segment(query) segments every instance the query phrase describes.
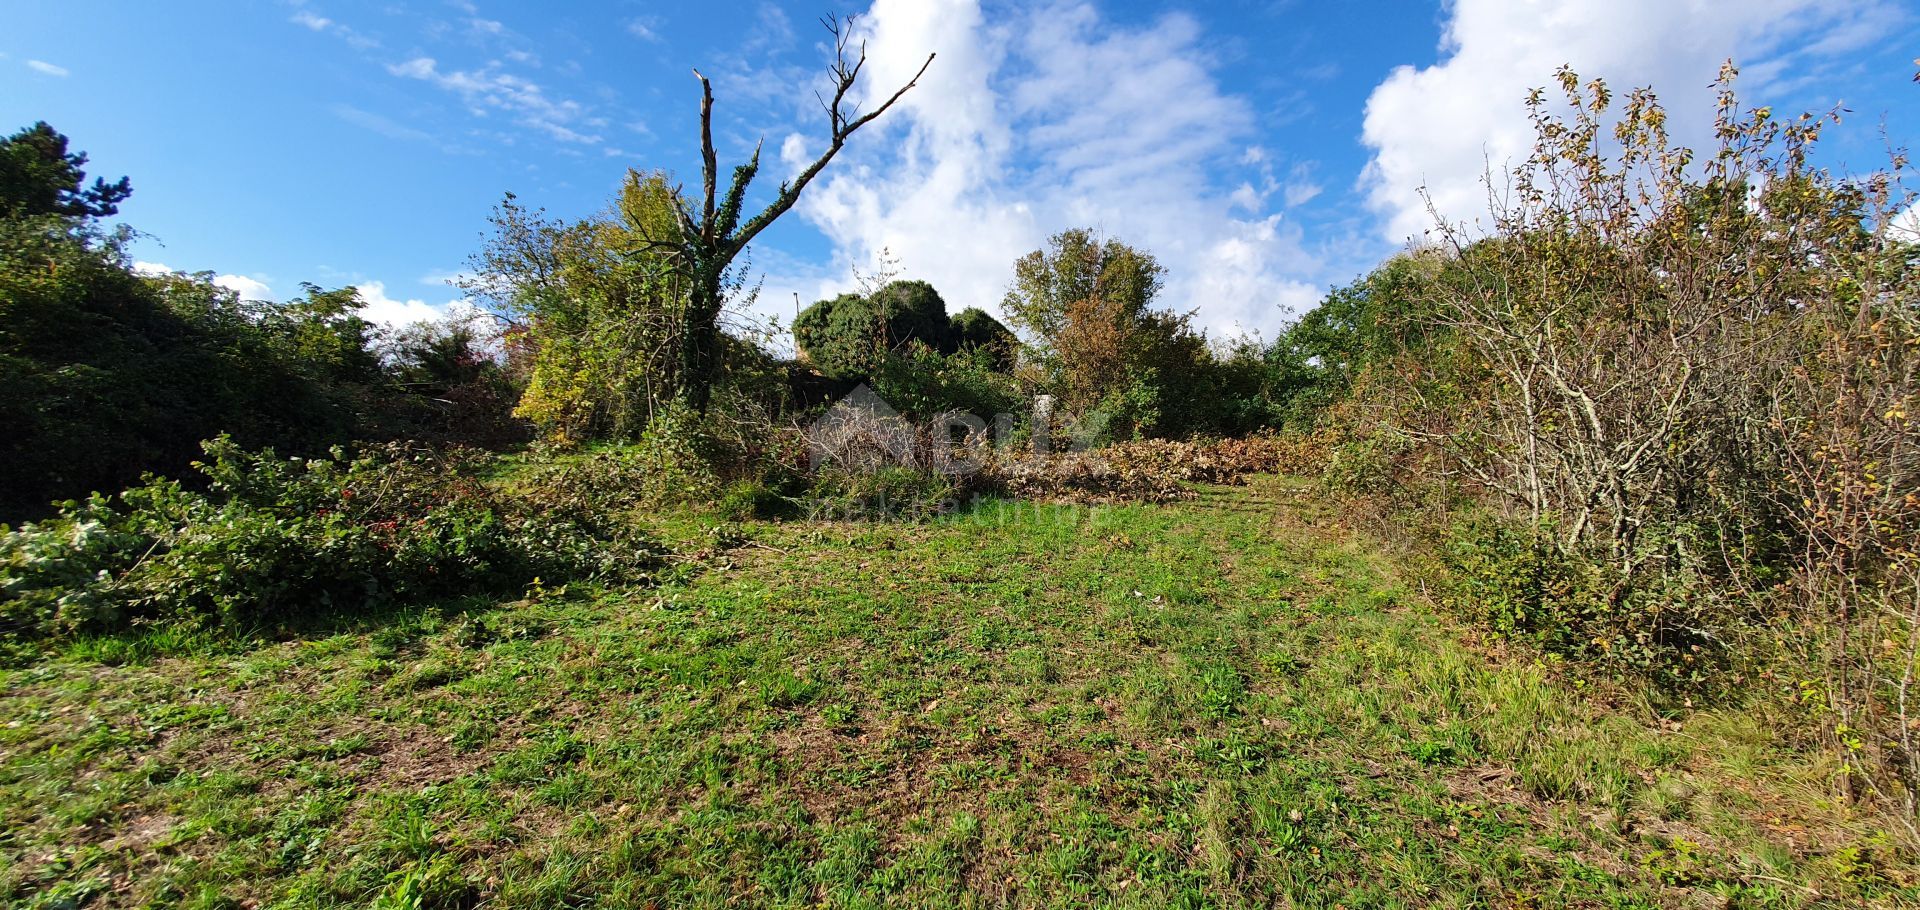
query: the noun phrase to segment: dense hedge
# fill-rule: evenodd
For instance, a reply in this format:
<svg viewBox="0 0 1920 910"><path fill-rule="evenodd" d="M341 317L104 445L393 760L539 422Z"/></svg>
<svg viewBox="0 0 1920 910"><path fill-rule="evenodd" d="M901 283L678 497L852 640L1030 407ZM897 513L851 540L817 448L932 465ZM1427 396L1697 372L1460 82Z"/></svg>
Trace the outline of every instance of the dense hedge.
<svg viewBox="0 0 1920 910"><path fill-rule="evenodd" d="M480 481L478 459L395 445L375 447L356 457L281 458L268 451L248 453L225 436L205 444L206 460L195 465L210 486L204 495L157 478L112 497L99 494L65 505L54 518L0 532L0 635L17 639L120 630L144 624L182 623L243 629L274 627L318 611L483 592L519 593L537 580L552 583L589 579L632 580L659 565L661 553L649 542L568 503L501 495Z"/></svg>

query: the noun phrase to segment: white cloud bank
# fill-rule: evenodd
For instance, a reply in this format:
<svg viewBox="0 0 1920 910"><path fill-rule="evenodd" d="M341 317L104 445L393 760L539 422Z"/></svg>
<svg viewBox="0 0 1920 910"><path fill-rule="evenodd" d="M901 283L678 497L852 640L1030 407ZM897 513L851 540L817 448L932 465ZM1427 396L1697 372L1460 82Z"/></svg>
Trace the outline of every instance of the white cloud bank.
<svg viewBox="0 0 1920 910"><path fill-rule="evenodd" d="M471 307L464 297L432 305L421 298L398 299L390 295L383 281L361 281L354 284L363 305L358 314L368 321L387 328L400 328L417 322L438 320L462 307ZM218 274L211 279L211 284L234 292L242 300L275 302L279 299L267 282L258 277L235 274ZM161 275L172 274L178 271L163 263L147 261L135 261L133 270L142 275Z"/></svg>
<svg viewBox="0 0 1920 910"><path fill-rule="evenodd" d="M1920 243L1920 200L1910 204L1890 217L1887 229L1889 235L1904 242L1913 243Z"/></svg>
<svg viewBox="0 0 1920 910"><path fill-rule="evenodd" d="M920 83L886 117L864 130L799 204L799 212L833 241L835 274L775 273L766 282L764 311L789 319L793 292L806 302L848 287L851 268L868 266L883 247L896 255L906 276L928 280L941 290L952 310L974 305L997 311L1016 259L1064 228L1088 227L1152 251L1169 270L1165 304L1198 311L1197 321L1217 335L1247 329L1271 329L1319 300L1325 275L1285 212L1268 207L1269 190L1240 192L1212 175L1245 168L1251 180L1273 181L1246 153L1255 120L1251 104L1219 87L1200 27L1191 17L1172 13L1138 30L1105 21L1086 3L1067 3L988 22L976 0L878 0L860 23L868 33L870 58L861 75L866 111L910 78L931 51L939 56ZM790 172L818 152L819 136L807 131L775 143ZM1315 193L1304 181L1275 198L1305 202Z"/></svg>
<svg viewBox="0 0 1920 910"><path fill-rule="evenodd" d="M436 305L417 298L397 299L389 295L385 283L380 281L368 281L354 284L364 305L359 315L368 321L390 328L403 327L414 323L441 319L464 301L458 300Z"/></svg>
<svg viewBox="0 0 1920 910"><path fill-rule="evenodd" d="M24 62L27 67L41 74L59 78L64 78L70 75L70 71L63 67L37 59L30 59Z"/></svg>
<svg viewBox="0 0 1920 910"><path fill-rule="evenodd" d="M219 274L212 277L211 284L232 291L242 300L273 301L277 299L269 285L261 278L236 274ZM178 271L163 263L144 261L136 261L133 265L135 273L152 276L172 274Z"/></svg>
<svg viewBox="0 0 1920 910"><path fill-rule="evenodd" d="M1382 218L1381 232L1392 242L1419 236L1433 225L1419 191L1427 187L1440 214L1452 221L1472 222L1487 211L1484 172L1523 162L1533 139L1523 102L1529 88L1549 85L1558 66L1569 65L1584 78L1602 77L1620 94L1633 87L1653 86L1670 115L1669 130L1676 141L1701 149L1711 139L1712 84L1721 63L1731 57L1743 67L1740 88L1744 96L1806 84L1845 64L1844 54L1880 38L1906 14L1885 0L1838 3L1816 0L1572 0L1455 0L1449 3L1440 63L1427 68L1399 67L1373 91L1367 105L1362 138L1373 154L1363 181L1369 207Z"/></svg>

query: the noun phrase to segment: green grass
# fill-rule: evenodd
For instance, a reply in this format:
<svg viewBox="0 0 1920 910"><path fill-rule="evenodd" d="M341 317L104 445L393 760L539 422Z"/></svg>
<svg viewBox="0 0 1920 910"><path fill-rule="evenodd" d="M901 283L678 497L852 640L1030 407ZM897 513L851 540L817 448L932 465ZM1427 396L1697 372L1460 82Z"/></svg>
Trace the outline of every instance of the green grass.
<svg viewBox="0 0 1920 910"><path fill-rule="evenodd" d="M992 502L929 525L747 524L716 531L697 518L661 519L653 530L695 556L669 585L644 590L542 591L523 601L404 612L285 641L248 643L168 632L91 642L0 677L0 897L17 906L791 907L1759 907L1899 905L1920 899L1887 834L1827 798L1826 770L1775 742L1765 717L1727 709L1667 723L1623 695L1564 680L1524 655L1485 653L1432 613L1380 552L1344 533L1291 481L1270 478L1181 505L1088 508Z"/></svg>

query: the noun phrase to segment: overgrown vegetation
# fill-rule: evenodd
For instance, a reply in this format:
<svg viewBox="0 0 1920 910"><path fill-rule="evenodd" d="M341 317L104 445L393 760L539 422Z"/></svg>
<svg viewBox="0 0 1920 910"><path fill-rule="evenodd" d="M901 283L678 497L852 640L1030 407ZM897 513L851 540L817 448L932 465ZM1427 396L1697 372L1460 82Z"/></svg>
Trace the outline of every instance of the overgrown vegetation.
<svg viewBox="0 0 1920 910"><path fill-rule="evenodd" d="M996 500L928 524L641 520L677 551L711 550L707 570L652 589L531 595L454 612L416 611L238 651L174 645L167 660L141 660L143 638L85 639L62 657L0 676L10 724L0 728L0 900L114 906L693 906L1363 906L1413 902L1458 906L1730 907L1903 907L1920 896L1886 829L1803 794L1821 787L1832 767L1780 738L1765 715L1710 708L1669 722L1609 686L1578 688L1529 661L1474 651L1426 611L1373 542L1329 530L1338 515L1312 488L1268 478L1173 505L1051 506Z"/></svg>
<svg viewBox="0 0 1920 910"><path fill-rule="evenodd" d="M98 904L315 906L1028 905L1895 906L1920 900L1920 448L1920 245L1889 227L1910 206L1903 155L1862 178L1815 168L1810 153L1836 119L1741 107L1724 72L1713 148L1678 148L1655 96L1559 73L1560 100L1529 98L1537 142L1481 228L1437 220L1434 243L1391 258L1268 341L1211 339L1159 298L1166 271L1150 251L1079 228L1018 259L997 317L903 273L893 261L781 327L753 320L747 246L914 78L864 114L850 103L865 54L832 19L830 143L756 215L744 209L758 153L721 186L703 77L700 187L689 194L668 173L632 171L605 212L565 221L506 195L464 287L482 309L400 329L368 324L355 291L308 286L291 302L242 301L204 275L143 275L130 261L131 228L105 228L132 184L86 179L86 158L43 122L0 143L0 462L0 640L11 723L0 729L0 898L31 907Z"/></svg>
<svg viewBox="0 0 1920 910"><path fill-rule="evenodd" d="M0 636L15 642L152 627L268 630L295 625L319 613L477 593L517 595L533 584L599 580L638 581L659 565L662 553L624 526L564 498L500 497L476 476L483 464L472 455L384 446L347 460L338 450L328 459L282 459L271 452L247 453L223 436L206 445L206 460L195 465L207 481L204 495L158 478L112 498L100 495L66 506L55 517L0 534Z"/></svg>
<svg viewBox="0 0 1920 910"><path fill-rule="evenodd" d="M1647 90L1617 101L1605 85L1561 72L1566 114L1536 93L1531 102L1539 141L1487 237L1442 224L1443 246L1395 261L1335 302L1354 319L1317 350L1317 385L1337 393L1321 409L1329 479L1346 490L1436 511L1412 526L1447 529L1432 538L1460 610L1553 653L1649 681L1661 699L1760 698L1792 703L1841 763L1833 783L1850 798L1876 792L1914 836L1915 753L1910 689L1916 666L1916 534L1920 534L1920 463L1912 421L1920 347L1914 245L1888 229L1893 215L1911 202L1898 185L1905 158L1866 178L1839 177L1809 165L1809 152L1833 117L1784 118L1736 103L1730 67L1723 77L1716 148L1701 156L1667 141L1664 112ZM1319 343L1325 324L1301 325Z"/></svg>
<svg viewBox="0 0 1920 910"><path fill-rule="evenodd" d="M124 488L149 470L179 475L198 452L200 441L228 432L245 445L313 455L354 439L403 437L443 440L460 433L500 441L516 437L499 414L453 414L459 401L484 407L511 395L480 334L470 330L388 338L389 360L374 352L375 328L356 314L361 303L353 289L325 290L308 285L302 297L279 305L245 300L213 283L211 274L138 275L127 251L131 230L102 228L94 219L111 215L131 191L129 181L84 183L85 155L67 152L66 138L42 123L0 141L0 382L1 464L0 520L45 515L49 502Z"/></svg>

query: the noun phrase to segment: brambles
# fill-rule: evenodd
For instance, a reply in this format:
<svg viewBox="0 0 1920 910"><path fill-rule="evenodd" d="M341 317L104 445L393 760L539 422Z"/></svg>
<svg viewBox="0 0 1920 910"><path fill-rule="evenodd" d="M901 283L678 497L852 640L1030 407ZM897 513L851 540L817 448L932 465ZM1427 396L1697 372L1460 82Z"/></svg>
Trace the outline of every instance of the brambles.
<svg viewBox="0 0 1920 910"><path fill-rule="evenodd" d="M518 593L535 581L639 580L660 562L661 551L649 542L584 510L562 514L494 492L478 479L479 462L460 453L438 454L397 445L374 447L353 458L283 459L268 451L248 453L225 437L206 443L206 461L196 465L211 487L204 495L158 479L111 498L97 494L47 520L25 525L0 537L0 634L27 639L156 624L213 625L237 630L283 626L313 612L482 592Z"/></svg>
<svg viewBox="0 0 1920 910"><path fill-rule="evenodd" d="M885 520L918 521L931 518L955 508L962 487L956 478L933 471L904 466L885 466L870 470L824 469L814 476L803 499L803 509L807 517L818 520Z"/></svg>
<svg viewBox="0 0 1920 910"><path fill-rule="evenodd" d="M1620 598L1621 580L1603 563L1568 559L1550 545L1548 535L1487 515L1462 520L1446 533L1439 560L1446 570L1440 589L1443 604L1501 634L1527 642L1547 652L1581 660L1609 671L1642 675L1654 681L1660 691L1698 695L1730 686L1725 677L1730 657L1722 636L1735 634L1718 605L1687 579L1673 578L1665 586L1639 585Z"/></svg>

